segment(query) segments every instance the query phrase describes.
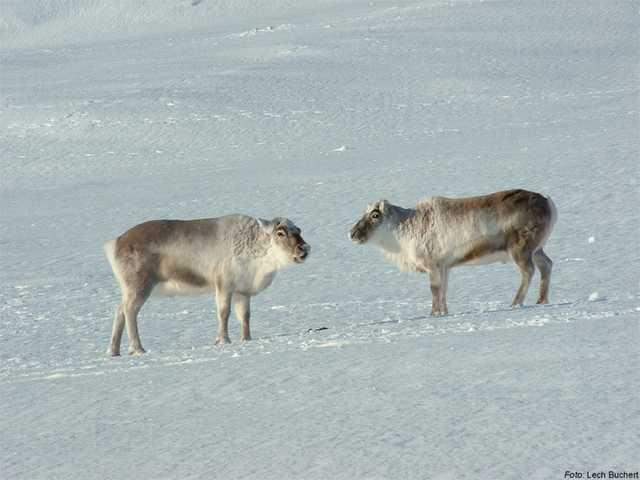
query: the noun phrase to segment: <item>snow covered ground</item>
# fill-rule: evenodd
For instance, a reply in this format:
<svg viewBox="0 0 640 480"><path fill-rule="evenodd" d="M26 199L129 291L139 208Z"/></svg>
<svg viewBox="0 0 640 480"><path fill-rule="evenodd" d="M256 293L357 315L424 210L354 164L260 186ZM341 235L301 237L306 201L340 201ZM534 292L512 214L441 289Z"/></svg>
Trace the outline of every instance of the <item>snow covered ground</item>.
<svg viewBox="0 0 640 480"><path fill-rule="evenodd" d="M0 477L10 479L88 478L437 479L561 479L567 471L638 470L640 445L640 212L639 20L636 2L469 1L165 0L138 2L97 0L2 1L0 15ZM240 345L238 324L231 323L232 345L214 347L215 317L212 298L152 299L141 312L140 329L147 356L112 359L105 356L118 290L102 252L102 243L144 219L215 217L232 211L267 217L285 215L296 221L313 250L309 262L280 273L273 286L253 301L253 342ZM560 218L546 249L555 263L550 306L508 309L519 276L510 264L453 270L447 318L429 318L430 296L425 276L400 273L375 250L351 244L346 233L368 203L381 197L408 206L429 195L474 195L512 187L534 189L553 196Z"/></svg>

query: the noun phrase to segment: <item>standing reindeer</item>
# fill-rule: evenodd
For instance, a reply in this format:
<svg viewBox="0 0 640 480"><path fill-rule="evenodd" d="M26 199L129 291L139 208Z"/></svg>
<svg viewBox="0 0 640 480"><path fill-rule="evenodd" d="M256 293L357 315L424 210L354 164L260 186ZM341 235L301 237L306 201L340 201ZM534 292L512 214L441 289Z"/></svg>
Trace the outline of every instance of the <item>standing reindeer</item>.
<svg viewBox="0 0 640 480"><path fill-rule="evenodd" d="M369 242L381 248L384 254L402 270L425 272L429 273L432 296L432 315L444 315L448 313L446 295L449 270L455 266L513 261L521 272L521 282L511 306L522 306L536 265L541 272L540 291L537 304L547 303L553 261L542 251L557 219L556 208L551 199L537 193L519 189L499 192L483 196L454 199L442 197L431 197L419 203L415 209L406 209L382 200L368 206L366 213L351 229L350 236L353 241L361 244Z"/></svg>
<svg viewBox="0 0 640 480"><path fill-rule="evenodd" d="M126 322L130 354L144 354L137 327L138 312L152 292L163 294L200 294L215 293L218 319L218 333L215 344L229 343L228 322L232 300L234 304L236 315L241 322L241 341L250 341L250 298L269 286L279 269L291 264L305 262L311 247L302 239L300 229L288 219L279 217L269 221L241 215L230 215L224 217L184 221L176 220L157 220L140 224L105 244L105 252L122 291L122 303L117 307L108 354L119 356L122 333Z"/></svg>

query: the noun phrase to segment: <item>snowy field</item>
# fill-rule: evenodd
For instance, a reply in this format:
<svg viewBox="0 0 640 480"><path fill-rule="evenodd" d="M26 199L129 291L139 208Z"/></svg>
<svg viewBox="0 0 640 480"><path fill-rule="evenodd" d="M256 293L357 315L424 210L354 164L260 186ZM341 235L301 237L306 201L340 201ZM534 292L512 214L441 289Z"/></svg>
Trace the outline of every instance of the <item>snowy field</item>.
<svg viewBox="0 0 640 480"><path fill-rule="evenodd" d="M640 470L640 152L638 3L629 1L245 0L158 0L142 2L119 0L2 0L0 14L0 478L5 479L526 479L564 479L565 472L636 471ZM232 345L214 347L216 323L213 298L151 298L138 319L147 355L112 359L105 354L119 291L102 251L102 243L146 219L212 217L234 212L293 218L314 250L308 262L281 272L271 287L253 301L252 342L240 344L238 323L231 319ZM560 218L545 250L554 261L550 305L509 309L520 278L512 264L462 268L451 272L448 317L430 318L431 297L425 275L399 273L378 251L350 243L346 234L368 203L383 197L407 207L430 195L475 195L519 186L552 196ZM537 292L537 276L527 299L532 304Z"/></svg>

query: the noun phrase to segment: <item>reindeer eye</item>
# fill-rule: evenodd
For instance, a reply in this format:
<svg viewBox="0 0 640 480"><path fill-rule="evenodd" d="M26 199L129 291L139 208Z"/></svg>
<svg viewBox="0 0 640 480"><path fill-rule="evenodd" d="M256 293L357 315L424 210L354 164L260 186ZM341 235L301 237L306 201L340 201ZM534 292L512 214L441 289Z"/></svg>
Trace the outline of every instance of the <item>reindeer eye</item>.
<svg viewBox="0 0 640 480"><path fill-rule="evenodd" d="M286 232L282 229L278 229L276 232L276 233L279 237L283 237L286 236Z"/></svg>
<svg viewBox="0 0 640 480"><path fill-rule="evenodd" d="M376 210L374 210L370 215L372 219L379 219L380 217L380 212Z"/></svg>

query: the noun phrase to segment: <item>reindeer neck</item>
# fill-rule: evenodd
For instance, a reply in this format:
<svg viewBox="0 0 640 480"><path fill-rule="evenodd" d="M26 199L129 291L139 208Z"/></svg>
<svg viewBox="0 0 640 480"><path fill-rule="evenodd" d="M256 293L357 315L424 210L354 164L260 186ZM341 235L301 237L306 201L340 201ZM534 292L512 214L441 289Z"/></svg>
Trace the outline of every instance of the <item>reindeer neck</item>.
<svg viewBox="0 0 640 480"><path fill-rule="evenodd" d="M392 206L393 210L393 217L392 224L376 238L376 243L385 251L394 254L400 253L404 245L409 238L409 231L411 222L415 211L411 209L407 209L396 206Z"/></svg>

